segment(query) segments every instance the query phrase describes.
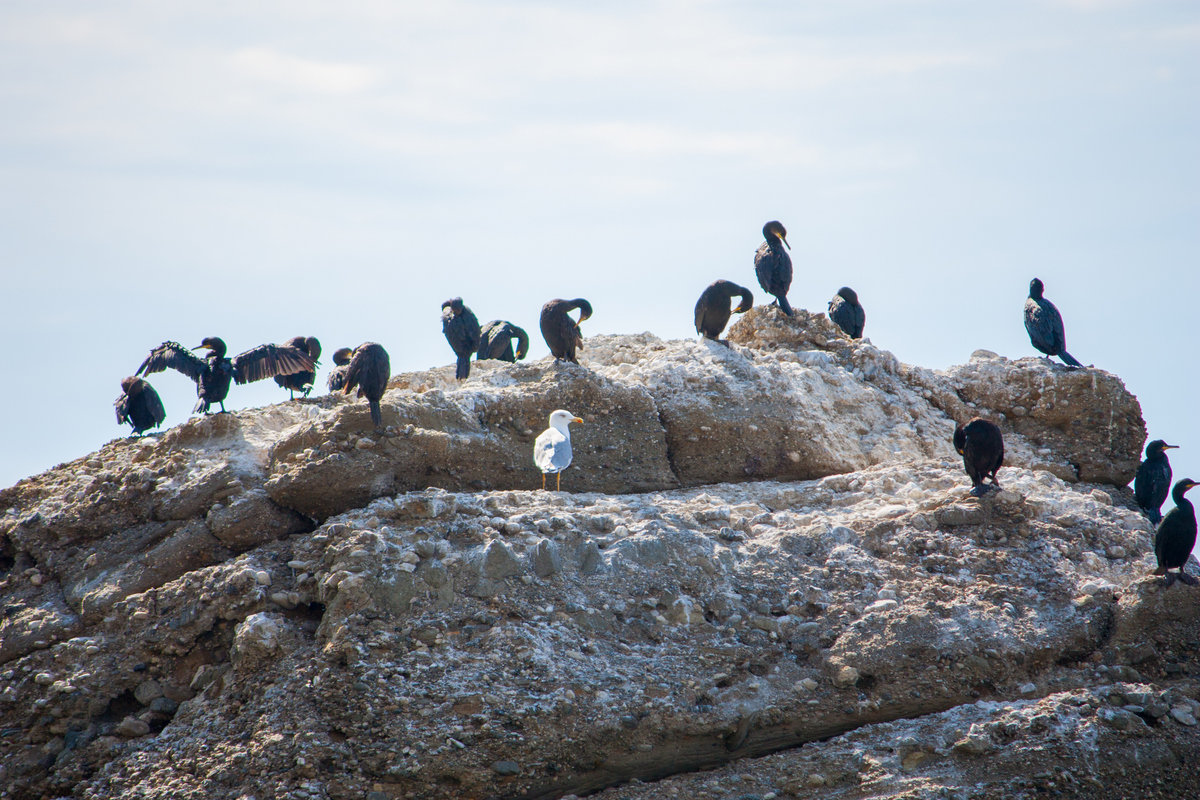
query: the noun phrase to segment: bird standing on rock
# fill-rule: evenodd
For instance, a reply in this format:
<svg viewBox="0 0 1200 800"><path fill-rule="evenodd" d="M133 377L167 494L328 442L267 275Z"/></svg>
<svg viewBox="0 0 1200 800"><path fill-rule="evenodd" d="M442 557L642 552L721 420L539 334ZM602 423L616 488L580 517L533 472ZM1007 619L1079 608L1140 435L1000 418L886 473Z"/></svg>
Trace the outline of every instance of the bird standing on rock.
<svg viewBox="0 0 1200 800"><path fill-rule="evenodd" d="M1172 474L1170 463L1165 453L1165 449L1177 449L1177 446L1171 445L1162 440L1153 440L1147 446L1145 452L1146 459L1139 465L1134 481L1134 493L1136 502L1152 523L1157 525L1162 520L1161 507L1170 490Z"/></svg>
<svg viewBox="0 0 1200 800"><path fill-rule="evenodd" d="M480 344L481 329L475 314L463 304L462 298L456 297L442 303L442 326L445 337L457 356L456 379L463 380L469 376L471 355L475 353Z"/></svg>
<svg viewBox="0 0 1200 800"><path fill-rule="evenodd" d="M118 424L129 423L133 427L132 435L139 435L151 428L161 425L166 416L164 407L158 394L148 382L133 376L121 380L122 395L113 403Z"/></svg>
<svg viewBox="0 0 1200 800"><path fill-rule="evenodd" d="M275 382L281 387L289 390L291 400L294 400L295 392L301 392L303 397L307 397L312 390L315 383L316 372L314 371L299 372L286 375L278 375L274 377ZM315 337L296 336L284 344L307 353L315 365L320 366L319 358L322 352L319 340Z"/></svg>
<svg viewBox="0 0 1200 800"><path fill-rule="evenodd" d="M793 312L786 296L792 282L793 272L791 259L784 247L791 248L786 239L786 228L778 221L768 221L763 228L764 243L759 246L754 257L755 272L759 283L763 290L776 298L775 302L785 314L791 316Z"/></svg>
<svg viewBox="0 0 1200 800"><path fill-rule="evenodd" d="M494 320L487 323L482 329L476 359L481 360L495 359L513 363L526 357L529 343L526 331L510 322L501 320ZM515 354L512 342L515 338L517 345Z"/></svg>
<svg viewBox="0 0 1200 800"><path fill-rule="evenodd" d="M231 382L242 384L280 375L314 371L315 363L308 353L286 345L265 344L244 352L231 359L226 357L227 347L224 341L218 337L207 337L196 349L205 349L209 351L205 360L200 358L177 342L168 341L153 350L135 372L139 376L163 371L170 366L196 382L198 401L192 412L208 414L211 404L220 404L222 413L226 412L223 403L228 394Z"/></svg>
<svg viewBox="0 0 1200 800"><path fill-rule="evenodd" d="M1024 306L1024 323L1032 344L1035 348L1048 356L1057 356L1069 366L1082 367L1081 363L1065 350L1065 330L1061 315L1055 305L1043 297L1044 285L1039 279L1035 278L1030 281L1029 293Z"/></svg>
<svg viewBox="0 0 1200 800"><path fill-rule="evenodd" d="M862 337L865 324L865 311L859 302L856 292L851 287L841 287L828 305L829 318L852 338L857 339Z"/></svg>
<svg viewBox="0 0 1200 800"><path fill-rule="evenodd" d="M1200 583L1196 578L1186 574L1183 569L1196 543L1197 531L1197 522L1193 506L1185 496L1186 492L1198 484L1189 478L1177 481L1171 493L1175 505L1161 521L1156 532L1154 545L1158 568L1154 571L1154 575L1164 575L1167 587L1177 579L1188 585L1194 586ZM1178 569L1178 575L1172 575L1170 569Z"/></svg>
<svg viewBox="0 0 1200 800"><path fill-rule="evenodd" d="M548 472L556 475L556 492L561 490L561 474L572 462L572 451L569 427L570 422L583 423L582 419L568 411L560 409L552 412L549 418L549 427L535 438L533 457L535 465L542 471L542 489L545 490L545 477Z"/></svg>
<svg viewBox="0 0 1200 800"><path fill-rule="evenodd" d="M578 325L592 316L593 310L589 302L581 297L572 300L556 299L547 302L543 307L540 314L540 329L547 344L555 359L577 363L576 351L582 348L582 335ZM569 312L577 309L581 312L578 322L569 316Z"/></svg>
<svg viewBox="0 0 1200 800"><path fill-rule="evenodd" d="M346 370L342 394L349 394L357 387L357 397L365 397L368 401L371 418L376 429L382 428L382 419L380 402L390 377L390 360L387 352L381 345L371 342L365 342L355 349Z"/></svg>
<svg viewBox="0 0 1200 800"><path fill-rule="evenodd" d="M708 286L702 293L695 307L695 327L698 333L706 338L728 344L719 338L729 320L732 313L744 313L753 306L753 296L750 290L728 280L717 280ZM730 309L731 300L736 296L740 297L740 301L736 308Z"/></svg>
<svg viewBox="0 0 1200 800"><path fill-rule="evenodd" d="M991 488L984 484L984 479L990 475L994 488L1000 490L996 474L1003 463L1004 451L1001 431L995 424L977 416L964 425L957 425L953 437L953 444L957 452L963 456L965 470L973 483L972 496L982 496Z"/></svg>

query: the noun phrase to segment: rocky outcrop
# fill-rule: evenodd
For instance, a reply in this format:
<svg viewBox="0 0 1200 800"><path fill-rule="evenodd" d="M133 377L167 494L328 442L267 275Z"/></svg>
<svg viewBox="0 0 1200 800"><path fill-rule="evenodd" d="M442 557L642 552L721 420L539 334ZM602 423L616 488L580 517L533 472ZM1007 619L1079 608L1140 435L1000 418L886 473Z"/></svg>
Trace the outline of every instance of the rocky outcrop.
<svg viewBox="0 0 1200 800"><path fill-rule="evenodd" d="M447 369L397 376L383 401L385 430L374 431L364 405L327 397L194 420L153 439L123 441L0 492L0 730L0 795L103 797L561 797L624 785L620 796L728 796L728 781L766 797L865 797L907 787L919 796L1018 796L1052 787L1067 795L1103 784L1133 793L1148 779L1145 764L1175 765L1182 788L1197 741L1196 604L1188 587L1163 588L1149 573L1151 530L1118 482L1145 438L1136 402L1113 377L981 354L946 374L904 366L869 343L846 340L821 317L754 309L730 332L735 344L660 341L649 335L589 339L583 366L481 364L461 386ZM1011 463L1000 472L1005 491L976 499L948 442L954 420L983 413L1004 427ZM562 493L542 492L528 453L550 410L562 406L584 417ZM1061 416L1062 404L1089 402L1078 418L1113 422L1090 431Z"/></svg>

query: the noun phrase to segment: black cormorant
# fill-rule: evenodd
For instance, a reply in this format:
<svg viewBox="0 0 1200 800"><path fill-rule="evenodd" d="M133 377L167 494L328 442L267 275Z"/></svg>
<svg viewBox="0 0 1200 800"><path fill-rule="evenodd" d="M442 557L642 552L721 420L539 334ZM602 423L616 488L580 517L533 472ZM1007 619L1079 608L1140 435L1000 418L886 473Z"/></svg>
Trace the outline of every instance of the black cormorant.
<svg viewBox="0 0 1200 800"><path fill-rule="evenodd" d="M354 352L352 348L344 347L335 351L332 356L334 366L327 379L328 388L330 392L340 392L345 386L347 370Z"/></svg>
<svg viewBox="0 0 1200 800"><path fill-rule="evenodd" d="M1176 483L1172 491L1172 498L1175 503L1175 508L1171 509L1159 524L1155 537L1155 551L1158 567L1153 574L1166 576L1166 585L1171 585L1176 577L1186 584L1194 586L1200 583L1196 578L1186 574L1184 568L1195 545L1197 533L1197 522L1193 505L1183 495L1198 483L1190 479L1183 479ZM1178 569L1178 576L1171 574L1170 569Z"/></svg>
<svg viewBox="0 0 1200 800"><path fill-rule="evenodd" d="M1030 281L1029 294L1024 306L1024 323L1032 344L1038 350L1049 356L1057 356L1070 366L1079 367L1084 366L1065 350L1065 331L1061 315L1055 305L1043 297L1044 285L1039 279L1035 278Z"/></svg>
<svg viewBox="0 0 1200 800"><path fill-rule="evenodd" d="M206 349L210 351L203 360L177 342L169 341L152 350L137 370L137 375L146 375L164 370L170 366L196 382L198 401L193 411L207 414L211 404L220 404L222 413L226 411L222 402L227 396L231 381L240 385L279 375L313 371L316 365L306 352L284 345L264 344L242 353L231 359L226 357L227 348L225 342L216 336L204 339L196 349Z"/></svg>
<svg viewBox="0 0 1200 800"><path fill-rule="evenodd" d="M551 352L556 359L577 363L576 353L577 349L582 349L582 336L578 324L592 316L593 310L589 302L581 298L571 300L555 299L548 302L542 307L540 315L540 329ZM580 311L579 321L570 318L569 312L576 309Z"/></svg>
<svg viewBox="0 0 1200 800"><path fill-rule="evenodd" d="M991 488L984 484L985 478L990 476L995 489L1000 489L996 473L1003 464L1004 450L1001 431L995 424L977 416L964 425L957 425L952 439L956 451L963 456L964 467L973 484L972 495L981 496Z"/></svg>
<svg viewBox="0 0 1200 800"><path fill-rule="evenodd" d="M776 298L776 302L784 313L792 315L792 309L786 297L792 281L793 273L791 260L783 246L790 247L786 240L786 228L778 221L768 221L763 228L764 243L757 249L754 260L756 277L763 290Z"/></svg>
<svg viewBox="0 0 1200 800"><path fill-rule="evenodd" d="M1172 473L1169 461L1165 453L1165 449L1176 449L1177 446L1167 444L1162 439L1149 442L1145 450L1145 460L1139 466L1134 481L1134 493L1137 504L1154 525L1162 520L1161 507L1170 490Z"/></svg>
<svg viewBox="0 0 1200 800"><path fill-rule="evenodd" d="M114 401L117 423L122 424L128 422L133 427L133 435L138 435L151 428L161 425L166 416L164 407L158 394L148 382L135 376L130 376L121 381L122 394Z"/></svg>
<svg viewBox="0 0 1200 800"><path fill-rule="evenodd" d="M846 334L855 339L862 337L865 324L865 312L859 301L856 293L851 287L841 287L828 306L829 318L842 329Z"/></svg>
<svg viewBox="0 0 1200 800"><path fill-rule="evenodd" d="M753 306L753 296L750 290L728 280L717 280L710 284L702 293L695 307L695 326L698 333L709 339L720 341L719 337L727 324L732 313L744 313ZM740 297L740 301L736 308L731 309L731 299L736 296Z"/></svg>
<svg viewBox="0 0 1200 800"><path fill-rule="evenodd" d="M470 359L480 345L481 329L475 314L463 304L462 298L456 297L442 303L442 326L445 337L457 356L456 379L463 380L469 376L470 366Z"/></svg>
<svg viewBox="0 0 1200 800"><path fill-rule="evenodd" d="M390 377L390 361L387 351L378 343L366 342L356 348L346 369L345 384L341 393L348 394L357 387L357 397L364 397L368 400L371 417L374 425L377 429L382 427L382 418L380 402Z"/></svg>
<svg viewBox="0 0 1200 800"><path fill-rule="evenodd" d="M527 354L529 341L525 330L507 321L495 320L489 322L482 328L477 354L477 360L495 359L515 363L515 361L524 359ZM512 343L514 338L517 342L515 355Z"/></svg>
<svg viewBox="0 0 1200 800"><path fill-rule="evenodd" d="M280 387L289 389L290 399L294 399L295 392L301 392L303 397L307 397L312 390L315 383L316 370L275 376L274 380ZM307 353L316 366L320 365L319 358L322 352L319 340L315 337L296 336L284 344Z"/></svg>

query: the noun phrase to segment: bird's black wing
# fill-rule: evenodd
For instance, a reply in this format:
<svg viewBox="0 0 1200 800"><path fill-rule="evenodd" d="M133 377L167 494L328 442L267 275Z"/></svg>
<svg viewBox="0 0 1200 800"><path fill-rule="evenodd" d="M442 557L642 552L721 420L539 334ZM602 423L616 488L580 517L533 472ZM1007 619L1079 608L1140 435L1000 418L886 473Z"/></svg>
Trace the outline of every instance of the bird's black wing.
<svg viewBox="0 0 1200 800"><path fill-rule="evenodd" d="M116 416L116 420L118 424L123 424L127 422L129 414L129 403L130 399L129 395L123 392L114 402L114 409Z"/></svg>
<svg viewBox="0 0 1200 800"><path fill-rule="evenodd" d="M143 381L143 388L141 395L144 399L147 410L157 425L161 425L166 416L165 408L158 393L147 383Z"/></svg>
<svg viewBox="0 0 1200 800"><path fill-rule="evenodd" d="M242 353L232 359L234 379L237 384L252 382L275 376L315 371L315 365L312 359L307 353L293 347L270 344L264 344Z"/></svg>
<svg viewBox="0 0 1200 800"><path fill-rule="evenodd" d="M144 375L163 371L168 368L175 369L197 383L207 367L206 361L175 341L168 341L153 350L142 363L135 374Z"/></svg>

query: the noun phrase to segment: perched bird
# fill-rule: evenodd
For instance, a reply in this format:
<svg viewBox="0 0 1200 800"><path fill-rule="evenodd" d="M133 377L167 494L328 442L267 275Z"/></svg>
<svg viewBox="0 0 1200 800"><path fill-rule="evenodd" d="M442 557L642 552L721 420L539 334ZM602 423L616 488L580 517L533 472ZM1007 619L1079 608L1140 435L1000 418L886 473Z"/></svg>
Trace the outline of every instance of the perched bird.
<svg viewBox="0 0 1200 800"><path fill-rule="evenodd" d="M196 348L210 351L203 360L177 342L169 341L152 350L137 370L136 375L146 375L173 368L196 382L198 401L193 411L207 414L212 404L220 404L222 413L226 411L222 402L227 397L231 381L241 385L274 376L313 371L316 365L308 353L286 345L264 344L242 353L231 359L226 357L227 348L225 342L217 337L208 337Z"/></svg>
<svg viewBox="0 0 1200 800"><path fill-rule="evenodd" d="M463 380L469 376L471 355L475 353L480 344L481 330L475 314L463 304L462 298L456 297L442 303L442 331L457 357L456 379Z"/></svg>
<svg viewBox="0 0 1200 800"><path fill-rule="evenodd" d="M577 363L576 353L577 349L582 349L582 336L578 324L592 316L593 310L589 302L581 298L571 300L555 299L548 302L542 307L540 318L540 329L551 352L556 359ZM569 316L569 312L577 309L581 312L578 322Z"/></svg>
<svg viewBox="0 0 1200 800"><path fill-rule="evenodd" d="M1068 365L1078 367L1084 366L1065 350L1065 331L1061 315L1055 305L1043 297L1044 285L1039 279L1035 278L1030 282L1029 295L1024 304L1024 323L1032 344L1038 350L1049 356L1058 356Z"/></svg>
<svg viewBox="0 0 1200 800"><path fill-rule="evenodd" d="M133 427L132 435L139 435L151 428L161 425L166 416L164 407L158 394L148 382L135 376L130 376L121 381L122 394L114 401L117 423L122 424L128 422Z"/></svg>
<svg viewBox="0 0 1200 800"><path fill-rule="evenodd" d="M377 429L382 427L382 418L380 402L390 377L390 360L387 352L381 345L367 341L354 350L346 370L342 394L349 394L357 387L357 397L365 397L368 401L372 422Z"/></svg>
<svg viewBox="0 0 1200 800"><path fill-rule="evenodd" d="M1155 551L1158 567L1153 574L1166 576L1166 585L1170 586L1177 576L1184 584L1195 586L1200 582L1196 578L1186 574L1183 569L1196 543L1197 523L1193 504L1183 495L1198 483L1190 479L1182 479L1175 484L1171 494L1176 507L1171 509L1158 525L1155 537ZM1170 574L1170 569L1178 569L1178 576Z"/></svg>
<svg viewBox="0 0 1200 800"><path fill-rule="evenodd" d="M494 320L487 323L482 329L477 354L477 360L495 359L515 363L515 361L524 359L527 354L529 341L525 330L507 321ZM514 355L512 343L513 338L517 340L517 347Z"/></svg>
<svg viewBox="0 0 1200 800"><path fill-rule="evenodd" d="M960 424L956 427L953 437L953 443L956 451L963 456L965 470L973 483L972 496L982 496L991 488L984 484L984 479L990 475L994 489L1000 489L996 474L1003 463L1004 451L1002 435L1000 429L993 423L977 416L964 425Z"/></svg>
<svg viewBox="0 0 1200 800"><path fill-rule="evenodd" d="M1134 494L1137 503L1153 524L1157 524L1162 520L1161 507L1167 496L1171 485L1172 471L1165 450L1178 448L1161 440L1153 440L1145 448L1145 460L1139 466L1134 481Z"/></svg>
<svg viewBox="0 0 1200 800"><path fill-rule="evenodd" d="M754 260L756 277L763 290L776 298L775 302L789 317L793 312L786 296L791 284L793 275L791 259L781 244L791 249L786 240L786 228L778 221L768 221L763 228L764 243L757 249Z"/></svg>
<svg viewBox="0 0 1200 800"><path fill-rule="evenodd" d="M582 419L568 411L559 409L549 415L549 427L536 438L534 445L534 464L543 472L542 489L545 490L545 474L550 473L556 474L556 491L560 491L561 473L572 463L572 451L569 428L571 422L583 423Z"/></svg>
<svg viewBox="0 0 1200 800"><path fill-rule="evenodd" d="M843 330L846 334L855 339L862 337L865 324L865 312L858 299L856 292L851 287L841 287L828 304L829 318Z"/></svg>
<svg viewBox="0 0 1200 800"><path fill-rule="evenodd" d="M720 341L719 337L727 324L732 313L744 313L753 306L753 296L750 290L727 280L717 280L710 284L702 293L695 307L695 326L698 333L709 339ZM731 299L736 296L740 297L740 301L736 308L730 309Z"/></svg>
<svg viewBox="0 0 1200 800"><path fill-rule="evenodd" d="M280 387L289 389L290 399L294 399L295 392L301 392L305 398L312 391L316 375L315 371L294 373L286 375L278 375L273 378ZM297 336L287 341L285 345L307 353L316 366L320 365L319 358L322 352L319 340L315 337L309 337Z"/></svg>
<svg viewBox="0 0 1200 800"><path fill-rule="evenodd" d="M344 388L346 381L346 374L354 352L352 348L344 347L335 351L332 357L334 365L327 379L328 388L331 393L340 391Z"/></svg>

